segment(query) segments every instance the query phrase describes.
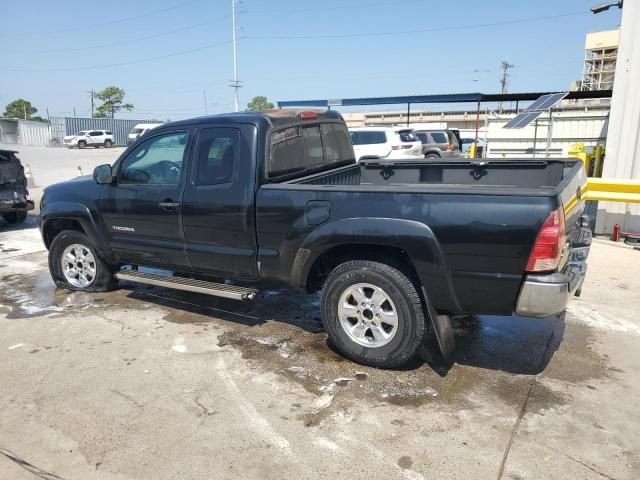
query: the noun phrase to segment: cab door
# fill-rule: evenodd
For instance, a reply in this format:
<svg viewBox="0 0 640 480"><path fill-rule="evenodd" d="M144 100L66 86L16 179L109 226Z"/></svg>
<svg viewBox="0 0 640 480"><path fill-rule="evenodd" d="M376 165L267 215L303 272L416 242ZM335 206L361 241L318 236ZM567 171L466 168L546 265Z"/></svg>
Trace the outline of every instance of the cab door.
<svg viewBox="0 0 640 480"><path fill-rule="evenodd" d="M198 130L191 171L183 197L183 222L188 258L193 267L208 270L210 274L226 277L253 279L257 277L257 251L254 202L255 192L255 126L246 124L201 126Z"/></svg>
<svg viewBox="0 0 640 480"><path fill-rule="evenodd" d="M189 128L176 130L159 132L129 151L115 164L116 176L115 181L106 187L100 202L100 210L113 253L120 262L155 266L168 268L189 266L185 250L185 242L181 223L182 213L182 197L188 164L191 132Z"/></svg>

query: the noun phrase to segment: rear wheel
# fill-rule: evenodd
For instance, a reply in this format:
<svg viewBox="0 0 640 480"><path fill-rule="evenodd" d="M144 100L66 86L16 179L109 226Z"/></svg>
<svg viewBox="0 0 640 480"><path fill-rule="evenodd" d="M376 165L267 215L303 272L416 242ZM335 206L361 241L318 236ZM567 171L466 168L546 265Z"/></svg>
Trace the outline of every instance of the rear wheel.
<svg viewBox="0 0 640 480"><path fill-rule="evenodd" d="M116 285L113 267L99 257L95 248L84 233L72 230L64 230L54 238L49 251L49 267L52 278L57 286L68 290L81 291L108 291L114 289Z"/></svg>
<svg viewBox="0 0 640 480"><path fill-rule="evenodd" d="M5 221L10 224L16 224L21 223L25 221L27 217L27 212L25 211L17 211L19 212L14 212L6 214L1 215Z"/></svg>
<svg viewBox="0 0 640 480"><path fill-rule="evenodd" d="M379 368L394 368L402 366L413 358L428 331L428 325L424 318L421 299L413 283L405 273L394 267L378 262L362 260L355 260L341 264L332 271L328 277L322 292L322 306L323 322L331 342L340 353L356 362Z"/></svg>
<svg viewBox="0 0 640 480"><path fill-rule="evenodd" d="M79 149L84 149L86 146L86 142L82 140L78 142L77 145Z"/></svg>
<svg viewBox="0 0 640 480"><path fill-rule="evenodd" d="M111 140L107 139L106 141L105 139L104 146L106 148L111 148L113 144L113 142Z"/></svg>
<svg viewBox="0 0 640 480"><path fill-rule="evenodd" d="M425 155L425 159L432 160L438 160L441 158L438 154L434 153L429 153Z"/></svg>

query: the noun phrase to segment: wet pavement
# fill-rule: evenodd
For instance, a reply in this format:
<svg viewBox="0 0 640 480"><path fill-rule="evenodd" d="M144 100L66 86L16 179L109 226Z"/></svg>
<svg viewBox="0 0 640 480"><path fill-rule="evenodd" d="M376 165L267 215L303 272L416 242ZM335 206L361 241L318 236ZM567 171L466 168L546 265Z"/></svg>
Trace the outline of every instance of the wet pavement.
<svg viewBox="0 0 640 480"><path fill-rule="evenodd" d="M70 293L55 288L48 275L47 260L33 220L23 227L0 227L0 479L45 478L79 479L370 478L599 478L640 479L640 357L638 353L640 290L640 251L597 243L592 248L589 273L581 298L572 299L568 312L562 318L485 317L456 319L455 326L457 346L453 362L445 362L426 345L414 363L402 371L382 371L347 362L330 348L319 318L319 298L286 289L262 290L256 302L246 303L156 288L123 284L121 290L103 294Z"/></svg>

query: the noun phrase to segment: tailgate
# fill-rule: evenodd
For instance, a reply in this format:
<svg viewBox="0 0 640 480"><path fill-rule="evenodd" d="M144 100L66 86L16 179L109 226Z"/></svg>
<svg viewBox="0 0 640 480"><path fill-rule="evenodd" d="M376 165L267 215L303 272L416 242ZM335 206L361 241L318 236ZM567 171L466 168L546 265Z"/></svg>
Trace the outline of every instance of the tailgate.
<svg viewBox="0 0 640 480"><path fill-rule="evenodd" d="M568 247L566 257L561 264L562 272L569 278L569 291L578 295L585 276L587 267L586 262L592 238L592 232L590 228L590 218L584 213L585 207L585 202L584 198L587 186L587 178L581 161L577 161L572 167L567 166L563 180L559 186L561 190L559 196L563 206Z"/></svg>

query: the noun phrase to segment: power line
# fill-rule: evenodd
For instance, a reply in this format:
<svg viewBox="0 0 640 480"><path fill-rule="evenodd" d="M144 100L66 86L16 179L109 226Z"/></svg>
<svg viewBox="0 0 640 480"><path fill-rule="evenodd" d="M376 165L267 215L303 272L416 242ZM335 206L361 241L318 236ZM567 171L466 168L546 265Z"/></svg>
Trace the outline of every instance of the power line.
<svg viewBox="0 0 640 480"><path fill-rule="evenodd" d="M85 46L74 48L45 50L17 51L14 53L27 54L44 54L70 52L81 51L85 51L88 49L99 48L103 48L124 45L169 35L206 25L229 18L229 15L225 15L214 19L185 26L177 29L159 32L159 33L133 39L114 42L99 45Z"/></svg>
<svg viewBox="0 0 640 480"><path fill-rule="evenodd" d="M335 10L356 9L368 8L378 6L393 6L401 4L424 3L424 0L400 0L396 1L390 1L378 2L355 5L342 5ZM327 11L327 7L322 7L295 9L285 9L275 10L271 9L263 10L251 10L251 13L284 13L288 14L293 13L302 13L312 11ZM334 12L333 8L330 12Z"/></svg>
<svg viewBox="0 0 640 480"><path fill-rule="evenodd" d="M231 40L229 40L194 48L168 54L140 59L131 61L116 63L95 65L80 67L64 68L42 69L0 69L0 71L13 72L57 72L76 71L98 69L116 67L141 63L178 56L204 50L231 43Z"/></svg>
<svg viewBox="0 0 640 480"><path fill-rule="evenodd" d="M137 15L132 15L105 22L94 24L83 24L83 26L66 29L42 32L41 31L29 32L29 35L40 35L38 36L46 35L66 33L96 29L101 27L108 26L148 17L184 7L202 0L190 0L185 2L161 9L156 10ZM2 32L0 35L9 35L14 36L19 32Z"/></svg>
<svg viewBox="0 0 640 480"><path fill-rule="evenodd" d="M588 15L584 11L576 12L554 15L516 19L496 22L472 24L449 27L441 27L411 30L382 32L362 33L329 34L307 35L306 34L300 35L247 36L246 39L260 40L267 39L320 39L343 38L375 37L384 36L402 35L422 33L448 31L452 31L479 28L501 26L515 24L555 19L581 15Z"/></svg>

